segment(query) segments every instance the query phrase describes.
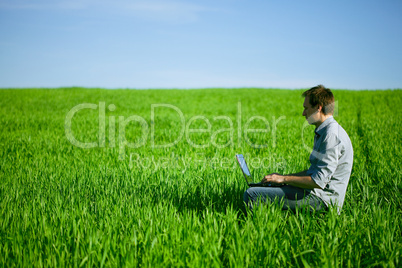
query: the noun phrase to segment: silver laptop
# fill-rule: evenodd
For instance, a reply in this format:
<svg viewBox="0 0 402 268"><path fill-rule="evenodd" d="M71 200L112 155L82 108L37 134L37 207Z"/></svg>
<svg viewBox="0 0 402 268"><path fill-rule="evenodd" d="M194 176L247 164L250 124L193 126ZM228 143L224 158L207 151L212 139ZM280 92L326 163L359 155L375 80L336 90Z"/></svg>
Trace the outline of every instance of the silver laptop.
<svg viewBox="0 0 402 268"><path fill-rule="evenodd" d="M244 176L246 182L249 187L253 187L272 186L269 184L263 184L260 182L255 182L247 165L243 155L241 154L237 154L236 157L241 169Z"/></svg>

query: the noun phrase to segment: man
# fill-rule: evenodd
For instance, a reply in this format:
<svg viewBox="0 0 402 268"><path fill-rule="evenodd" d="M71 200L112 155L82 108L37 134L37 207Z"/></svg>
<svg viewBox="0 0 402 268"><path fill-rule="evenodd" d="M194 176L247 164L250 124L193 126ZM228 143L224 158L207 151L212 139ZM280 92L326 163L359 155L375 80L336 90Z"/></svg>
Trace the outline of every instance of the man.
<svg viewBox="0 0 402 268"><path fill-rule="evenodd" d="M315 133L313 150L310 156L310 161L311 165L309 169L294 174L284 175L273 173L265 176L261 183L267 185L273 185L273 187L250 187L244 194L244 202L251 210L254 204L259 201L267 203L277 202L283 205L282 209L289 209L294 210L298 207L306 207L310 210L325 210L330 206L335 206L339 214L343 205L347 187L351 173L353 161L353 150L351 142L345 130L333 119L334 104L335 106L334 97L330 89L326 88L320 84L304 92L301 96L305 97L303 115L310 124L315 125Z"/></svg>

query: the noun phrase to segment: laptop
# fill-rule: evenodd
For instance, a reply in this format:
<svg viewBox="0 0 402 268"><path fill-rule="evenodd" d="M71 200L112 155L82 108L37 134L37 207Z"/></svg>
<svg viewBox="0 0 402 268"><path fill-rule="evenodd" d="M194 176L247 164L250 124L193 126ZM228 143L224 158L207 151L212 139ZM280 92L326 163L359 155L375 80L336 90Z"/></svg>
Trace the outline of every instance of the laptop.
<svg viewBox="0 0 402 268"><path fill-rule="evenodd" d="M249 187L262 187L271 186L271 184L263 184L260 182L256 183L253 178L247 165L243 155L241 154L236 154L236 157L243 174L246 182Z"/></svg>

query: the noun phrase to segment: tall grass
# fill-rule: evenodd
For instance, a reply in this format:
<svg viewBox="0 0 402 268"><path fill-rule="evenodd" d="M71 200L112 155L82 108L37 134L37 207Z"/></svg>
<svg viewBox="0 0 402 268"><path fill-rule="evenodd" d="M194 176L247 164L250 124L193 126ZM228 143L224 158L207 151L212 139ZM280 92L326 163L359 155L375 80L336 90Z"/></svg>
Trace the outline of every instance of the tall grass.
<svg viewBox="0 0 402 268"><path fill-rule="evenodd" d="M251 217L244 217L241 208L245 183L233 157L237 153L245 154L257 178L272 172L289 173L308 168L309 151L304 149L313 143L313 127L303 128L301 91L250 89L167 90L151 90L145 91L86 89L50 89L0 90L0 97L0 261L1 266L236 266L364 266L401 267L401 218L402 214L401 149L402 91L334 91L338 106L336 119L348 132L354 147L354 166L341 215L332 210L325 214L309 214L301 210L296 213L281 211L274 205L261 208ZM77 141L99 142L99 103L105 102L105 147L79 148L66 138L65 119L69 111L78 104L89 103L98 105L96 110L86 109L76 113L72 121L71 130ZM187 125L194 116L202 116L210 122L211 132L187 132L180 140L181 120L176 110L162 107L156 108L152 122L151 104L167 104L177 107L183 114ZM125 127L125 137L132 144L143 145L136 148L124 147L124 156L119 145L120 125L119 116L126 118L133 115L143 117L148 127L146 136L142 124L133 121ZM252 115L267 119L249 121L249 128L266 128L267 132L250 132L244 137L245 126ZM208 129L208 123L201 119L192 122L188 129ZM173 147L153 148L150 132L154 128L154 144L159 145L177 142ZM109 125L115 119L115 133ZM115 110L108 108L110 104L115 104Z"/></svg>

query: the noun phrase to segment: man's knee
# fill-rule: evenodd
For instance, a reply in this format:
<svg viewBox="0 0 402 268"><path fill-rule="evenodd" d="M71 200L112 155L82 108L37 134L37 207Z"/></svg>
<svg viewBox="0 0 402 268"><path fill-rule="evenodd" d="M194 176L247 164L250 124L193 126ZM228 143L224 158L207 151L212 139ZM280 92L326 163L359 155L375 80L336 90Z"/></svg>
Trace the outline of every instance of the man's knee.
<svg viewBox="0 0 402 268"><path fill-rule="evenodd" d="M266 198L263 192L262 192L257 188L259 187L250 187L244 192L243 199L246 204L253 202L261 201L265 202Z"/></svg>
<svg viewBox="0 0 402 268"><path fill-rule="evenodd" d="M249 190L252 188L248 188L244 193L243 198L244 203L248 204L249 203L251 198L250 199L250 194Z"/></svg>

